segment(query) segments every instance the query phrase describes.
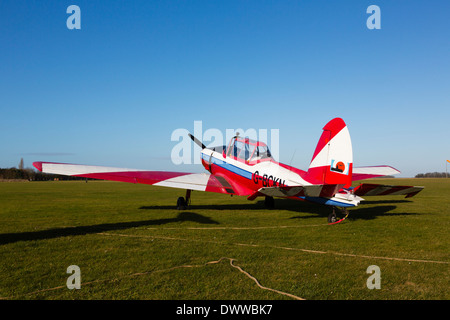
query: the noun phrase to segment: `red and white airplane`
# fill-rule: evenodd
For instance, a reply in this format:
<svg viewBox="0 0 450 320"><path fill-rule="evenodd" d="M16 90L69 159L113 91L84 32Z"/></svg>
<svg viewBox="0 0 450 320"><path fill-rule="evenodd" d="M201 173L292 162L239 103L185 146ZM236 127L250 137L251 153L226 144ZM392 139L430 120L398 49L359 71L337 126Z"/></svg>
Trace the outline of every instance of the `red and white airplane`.
<svg viewBox="0 0 450 320"><path fill-rule="evenodd" d="M185 209L189 205L191 190L220 193L231 195L245 196L250 200L264 196L266 207L274 207L274 197L313 202L334 207L328 219L330 223L336 223L344 220L348 214L347 208L356 206L363 200L362 196L395 195L405 195L410 198L420 192L424 187L410 186L397 186L363 183L355 187L351 187L353 181L389 175L398 174L399 171L389 166L377 166L353 167L353 156L350 135L345 122L340 118L334 118L326 124L313 155L309 168L305 171L278 162L273 159L267 144L236 135L227 146L208 148L190 134L191 139L202 148L201 155L202 164L209 173L193 173L158 171L153 171L47 162L34 162L33 165L42 172L63 175L161 186L186 189L186 198L178 197L177 204L178 209ZM335 208L339 208L345 215L344 219L337 220Z"/></svg>

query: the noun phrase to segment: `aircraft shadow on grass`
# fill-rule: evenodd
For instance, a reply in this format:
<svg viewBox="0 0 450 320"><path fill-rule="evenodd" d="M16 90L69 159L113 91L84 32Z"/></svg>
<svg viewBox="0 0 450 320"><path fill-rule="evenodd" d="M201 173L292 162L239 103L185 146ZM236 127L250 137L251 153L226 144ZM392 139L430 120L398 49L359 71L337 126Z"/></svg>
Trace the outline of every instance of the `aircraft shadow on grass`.
<svg viewBox="0 0 450 320"><path fill-rule="evenodd" d="M320 205L312 203L298 201L289 199L275 199L275 209L266 209L264 205L264 201L252 202L240 204L200 205L190 205L189 209L194 211L197 210L222 210L239 211L235 214L251 210L286 210L302 214L306 213L312 215L301 215L292 217L289 219L304 219L322 217L328 217L332 210L330 206ZM407 200L383 200L381 201L365 201L363 205L350 209L349 219L355 220L359 219L370 220L374 219L378 216L391 216L414 215L418 213L389 213L398 207L394 204L409 203L413 201ZM169 210L174 208L174 206L143 206L138 209L151 210ZM366 204L378 204L374 207L367 207Z"/></svg>
<svg viewBox="0 0 450 320"><path fill-rule="evenodd" d="M398 207L394 204L408 203L413 201L407 200L383 200L381 201L364 201L363 205L349 209L349 213L348 220L371 220L375 219L379 216L401 216L418 215L418 213L398 212L392 212ZM331 211L329 206L319 206L309 203L303 203L304 205L297 211L305 213L310 213L313 215L305 216L299 216L291 217L291 219L302 219L313 218L318 215L325 217L329 215ZM288 200L295 203L288 204L289 206L294 205L298 201ZM365 205L375 204L375 207ZM320 210L316 209L319 207Z"/></svg>
<svg viewBox="0 0 450 320"><path fill-rule="evenodd" d="M357 207L349 209L349 220L370 220L375 219L379 216L401 216L416 215L419 213L395 212L390 212L397 208L396 204L413 202L409 200L383 200L381 201L366 201L361 205ZM277 208L295 211L302 213L309 213L312 215L301 215L292 217L289 219L303 219L314 218L318 216L327 217L331 212L331 208L328 206L313 204L304 202L299 205L298 201L292 200L283 200L284 204L282 205L276 205ZM375 207L365 205L375 204Z"/></svg>
<svg viewBox="0 0 450 320"><path fill-rule="evenodd" d="M20 241L30 241L51 239L69 236L85 235L117 230L122 230L132 228L149 226L160 225L177 222L191 221L203 224L218 224L220 223L208 217L188 211L182 211L174 218L170 218L149 220L113 223L101 224L86 226L82 226L59 228L28 232L0 234L0 245L8 244Z"/></svg>
<svg viewBox="0 0 450 320"><path fill-rule="evenodd" d="M210 218L194 212L194 210L225 210L238 211L259 210L264 209L264 201L258 201L257 203L239 204L203 205L191 205L188 211L182 211L174 218L170 218L136 221L112 223L83 226L59 228L28 232L0 234L0 245L4 245L21 241L31 241L51 239L70 236L84 235L140 227L160 225L177 222L185 222L189 221L204 224L221 224ZM380 216L390 216L417 215L417 213L388 213L397 207L391 204L411 202L407 200L387 200L383 201L374 201L373 204L387 204L382 206L370 207L361 206L350 210L349 220L355 220L359 219L370 220L374 219ZM302 215L294 216L288 219L302 219L317 218L317 216L327 217L331 212L329 206L324 206L287 199L280 199L280 201L276 201L275 208L270 210L287 210L304 214L307 213L311 215ZM175 206L142 206L138 209L149 210L173 210ZM366 205L372 202L365 202Z"/></svg>

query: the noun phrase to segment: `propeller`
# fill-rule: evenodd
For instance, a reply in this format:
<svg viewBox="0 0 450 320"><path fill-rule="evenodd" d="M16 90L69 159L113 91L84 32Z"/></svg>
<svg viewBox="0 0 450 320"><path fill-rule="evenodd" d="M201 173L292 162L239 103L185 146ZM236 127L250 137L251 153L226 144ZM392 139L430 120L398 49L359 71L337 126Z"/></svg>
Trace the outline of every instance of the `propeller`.
<svg viewBox="0 0 450 320"><path fill-rule="evenodd" d="M206 146L195 137L192 134L188 133L189 136L196 144L202 148L202 150L206 148Z"/></svg>

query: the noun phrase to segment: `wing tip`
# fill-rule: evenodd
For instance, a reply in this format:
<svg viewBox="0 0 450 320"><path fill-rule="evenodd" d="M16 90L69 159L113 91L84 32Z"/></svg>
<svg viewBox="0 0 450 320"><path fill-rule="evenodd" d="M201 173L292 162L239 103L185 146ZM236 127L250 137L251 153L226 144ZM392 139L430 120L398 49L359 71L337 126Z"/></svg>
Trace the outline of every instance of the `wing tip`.
<svg viewBox="0 0 450 320"><path fill-rule="evenodd" d="M42 172L42 163L44 162L33 162L33 166L37 169Z"/></svg>
<svg viewBox="0 0 450 320"><path fill-rule="evenodd" d="M407 194L405 197L405 198L409 198L414 196L418 194L420 192L426 187L423 186L414 186L414 188L418 189L418 190Z"/></svg>

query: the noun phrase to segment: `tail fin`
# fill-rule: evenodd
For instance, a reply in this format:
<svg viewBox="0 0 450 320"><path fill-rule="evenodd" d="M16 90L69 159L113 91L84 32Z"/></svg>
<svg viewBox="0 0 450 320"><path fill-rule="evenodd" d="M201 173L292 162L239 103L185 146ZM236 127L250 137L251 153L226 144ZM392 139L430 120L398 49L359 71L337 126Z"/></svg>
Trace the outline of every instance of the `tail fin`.
<svg viewBox="0 0 450 320"><path fill-rule="evenodd" d="M353 161L352 146L349 131L344 121L340 118L335 118L327 123L324 128L312 158L306 177L309 182L316 184L335 185L335 189L339 189L344 186L349 187L352 181L352 173ZM333 192L338 192L333 190Z"/></svg>

